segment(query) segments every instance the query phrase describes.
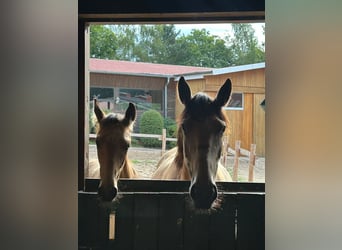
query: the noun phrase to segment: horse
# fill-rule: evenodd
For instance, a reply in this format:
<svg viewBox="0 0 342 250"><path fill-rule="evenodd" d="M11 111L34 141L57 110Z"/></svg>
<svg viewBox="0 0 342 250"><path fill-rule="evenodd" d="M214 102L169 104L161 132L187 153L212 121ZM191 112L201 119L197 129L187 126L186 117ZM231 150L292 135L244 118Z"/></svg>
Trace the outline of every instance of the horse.
<svg viewBox="0 0 342 250"><path fill-rule="evenodd" d="M189 193L195 207L199 209L208 209L214 207L215 200L217 200L217 187L215 181L232 181L231 176L219 161L222 149L222 137L229 122L227 117L222 111L222 107L227 103L230 98L232 85L229 77L219 90L214 100L210 98L207 94L200 92L192 97L191 89L182 75L178 82L178 96L181 102L185 107L180 117L177 135L177 146L166 152L161 158L157 164L156 169L151 178L154 179L167 179L190 180L190 184Z"/></svg>
<svg viewBox="0 0 342 250"><path fill-rule="evenodd" d="M136 107L130 102L124 115L111 113L106 116L98 105L97 100L94 98L94 112L97 118L96 135L96 140L100 177L101 180L98 189L99 196L105 201L112 201L116 196L118 191L117 182L119 178L139 178L137 171L132 166L128 158L127 154L131 141L131 134L136 115ZM90 166L90 169L95 168ZM93 170L92 175L95 175Z"/></svg>

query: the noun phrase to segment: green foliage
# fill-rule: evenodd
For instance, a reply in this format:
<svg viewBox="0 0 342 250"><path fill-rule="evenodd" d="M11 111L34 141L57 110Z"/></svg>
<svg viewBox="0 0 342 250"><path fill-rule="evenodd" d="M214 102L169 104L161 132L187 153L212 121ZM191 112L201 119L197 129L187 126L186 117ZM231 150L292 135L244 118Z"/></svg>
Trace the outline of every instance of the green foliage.
<svg viewBox="0 0 342 250"><path fill-rule="evenodd" d="M109 27L112 32L116 35L117 41L120 46L117 48L115 58L113 59L122 60L127 60L129 61L135 58L134 52L136 40L137 40L138 32L136 26L132 25L110 25Z"/></svg>
<svg viewBox="0 0 342 250"><path fill-rule="evenodd" d="M216 68L256 63L265 61L264 44L259 45L253 28L251 24L239 23L232 24L233 34L223 39L211 34L207 29L193 29L188 35L181 35L174 25L167 24L157 25L106 25L104 26L96 25L90 25L90 57L97 58L123 60L147 62L167 64L195 66L210 67Z"/></svg>
<svg viewBox="0 0 342 250"><path fill-rule="evenodd" d="M256 63L265 61L265 54L262 48L258 45L258 41L255 36L255 32L251 24L232 24L234 34L234 38L227 37L226 39L228 40L230 45L229 47L231 50L233 55L232 60L233 65L242 65Z"/></svg>
<svg viewBox="0 0 342 250"><path fill-rule="evenodd" d="M223 67L230 65L230 58L231 58L229 49L225 45L225 41L216 36L210 35L209 31L204 29L198 30L193 29L189 35L183 36L178 40L180 44L180 50L183 58L180 58L181 64L185 65L205 67L212 67L216 68Z"/></svg>
<svg viewBox="0 0 342 250"><path fill-rule="evenodd" d="M171 64L176 63L174 55L176 51L175 49L176 39L180 31L177 32L174 25L141 25L139 31L139 40L136 45L134 52L135 58L138 61L160 63Z"/></svg>
<svg viewBox="0 0 342 250"><path fill-rule="evenodd" d="M156 134L160 135L162 134L163 124L163 118L160 113L155 110L148 110L143 113L140 119L140 133L145 134ZM161 147L161 141L157 139L153 138L141 138L141 141L144 147Z"/></svg>
<svg viewBox="0 0 342 250"><path fill-rule="evenodd" d="M90 28L90 57L94 58L107 59L114 59L116 55L116 49L119 47L117 39L115 35L107 26L99 25L91 25Z"/></svg>

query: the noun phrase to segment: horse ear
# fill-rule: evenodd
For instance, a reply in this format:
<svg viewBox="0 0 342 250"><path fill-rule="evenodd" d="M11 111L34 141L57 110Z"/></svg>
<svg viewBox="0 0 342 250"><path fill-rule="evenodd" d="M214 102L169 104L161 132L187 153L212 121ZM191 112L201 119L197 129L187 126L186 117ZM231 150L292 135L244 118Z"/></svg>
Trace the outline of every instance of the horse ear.
<svg viewBox="0 0 342 250"><path fill-rule="evenodd" d="M224 84L225 85L222 85L214 101L215 105L216 105L219 107L223 107L228 101L230 97L231 93L232 85L230 79L228 78Z"/></svg>
<svg viewBox="0 0 342 250"><path fill-rule="evenodd" d="M99 122L103 119L104 115L103 111L102 111L98 105L97 100L98 99L94 99L94 111L98 121Z"/></svg>
<svg viewBox="0 0 342 250"><path fill-rule="evenodd" d="M178 83L178 92L180 100L184 105L188 105L187 104L191 99L191 90L188 84L185 80L183 76L181 76Z"/></svg>
<svg viewBox="0 0 342 250"><path fill-rule="evenodd" d="M128 124L132 123L135 120L136 116L136 109L134 104L133 103L129 103L129 105L125 113L125 122L126 120Z"/></svg>

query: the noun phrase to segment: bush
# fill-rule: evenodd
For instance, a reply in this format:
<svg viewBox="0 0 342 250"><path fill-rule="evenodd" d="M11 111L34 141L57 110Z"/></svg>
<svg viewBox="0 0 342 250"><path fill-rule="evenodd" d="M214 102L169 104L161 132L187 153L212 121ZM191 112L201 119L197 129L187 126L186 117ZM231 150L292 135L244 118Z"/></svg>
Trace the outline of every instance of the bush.
<svg viewBox="0 0 342 250"><path fill-rule="evenodd" d="M148 110L143 113L140 120L140 133L145 134L156 134L160 135L162 134L163 124L163 118L160 113L155 110ZM141 138L141 141L144 147L161 147L161 141L157 139L153 138Z"/></svg>

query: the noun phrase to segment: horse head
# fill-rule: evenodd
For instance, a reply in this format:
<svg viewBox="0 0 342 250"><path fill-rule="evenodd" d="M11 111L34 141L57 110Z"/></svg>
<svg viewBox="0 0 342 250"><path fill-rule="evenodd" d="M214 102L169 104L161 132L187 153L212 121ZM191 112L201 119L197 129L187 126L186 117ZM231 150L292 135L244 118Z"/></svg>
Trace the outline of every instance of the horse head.
<svg viewBox="0 0 342 250"><path fill-rule="evenodd" d="M127 163L127 153L131 140L130 134L132 130L132 127L136 117L136 109L134 105L130 103L124 115L118 114L113 114L105 115L98 105L96 98L94 101L94 110L98 123L98 129L96 138L97 152L100 168L100 174L101 180L99 185L98 192L101 198L106 201L111 201L117 195L117 183L120 173Z"/></svg>
<svg viewBox="0 0 342 250"><path fill-rule="evenodd" d="M215 179L222 148L222 137L228 121L221 108L228 102L231 92L231 82L228 78L218 92L215 99L212 99L207 95L203 93L198 93L192 97L191 90L188 84L182 76L178 83L178 93L180 101L185 105L181 118L179 133L181 133L182 142L178 142L178 147L183 151L183 163L187 169L191 178L190 191L190 195L194 203L195 207L206 209L210 208L217 197L217 187L215 183Z"/></svg>

